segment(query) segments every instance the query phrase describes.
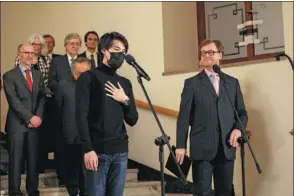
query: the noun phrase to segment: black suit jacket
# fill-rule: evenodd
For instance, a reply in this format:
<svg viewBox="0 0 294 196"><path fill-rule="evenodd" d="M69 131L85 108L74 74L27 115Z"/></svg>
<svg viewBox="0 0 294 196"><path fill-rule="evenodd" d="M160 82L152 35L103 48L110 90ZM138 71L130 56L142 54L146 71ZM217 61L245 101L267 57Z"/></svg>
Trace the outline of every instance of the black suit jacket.
<svg viewBox="0 0 294 196"><path fill-rule="evenodd" d="M58 83L63 80L72 80L74 79L72 74L71 71L68 58L66 54L65 55L59 56L55 58L53 58L49 72L48 77L48 86L55 94L55 88Z"/></svg>
<svg viewBox="0 0 294 196"><path fill-rule="evenodd" d="M78 55L78 57L83 57L87 58L86 53L86 51ZM99 63L99 57L98 53L96 53L97 57L97 63L96 67L98 67ZM95 61L95 63L96 63L96 62ZM91 67L92 69L92 66Z"/></svg>
<svg viewBox="0 0 294 196"><path fill-rule="evenodd" d="M57 54L52 53L52 59L56 58L57 57L61 55Z"/></svg>
<svg viewBox="0 0 294 196"><path fill-rule="evenodd" d="M58 113L60 121L58 124L62 125L61 126L62 133L64 140L66 144L79 144L80 142L75 117L75 82L77 81L72 80L68 81L64 80L57 84L55 94L55 100L57 104Z"/></svg>
<svg viewBox="0 0 294 196"><path fill-rule="evenodd" d="M33 93L30 92L25 78L21 72L19 66L18 66L3 75L4 89L7 100L9 107L7 115L6 123L5 128L6 133L13 133L26 132L33 129L28 128L28 122L34 115L38 116L43 120L43 114L45 102L45 94L43 78L40 71L32 69L33 87Z"/></svg>
<svg viewBox="0 0 294 196"><path fill-rule="evenodd" d="M218 148L220 138L221 139L226 158L230 160L235 160L236 148L231 147L228 142L230 134L233 129L242 129L236 118L233 109L227 96L223 85L224 81L220 80L219 97L217 95L212 84L204 70L195 76L185 80L184 88L181 97L181 101L179 114L177 122L177 148L186 148L189 125L191 126L190 137L190 155L193 160L212 160L216 155ZM234 104L237 110L244 127L246 127L248 119L247 112L244 104L243 97L238 80L226 74L225 73L227 80L226 86L227 85L230 97ZM221 131L221 137L220 136L219 131Z"/></svg>

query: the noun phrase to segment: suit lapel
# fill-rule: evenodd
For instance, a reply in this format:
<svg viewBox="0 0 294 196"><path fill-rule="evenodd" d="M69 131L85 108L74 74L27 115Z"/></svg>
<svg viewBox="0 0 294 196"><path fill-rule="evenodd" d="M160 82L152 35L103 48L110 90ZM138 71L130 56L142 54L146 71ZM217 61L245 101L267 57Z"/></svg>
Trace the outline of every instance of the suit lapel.
<svg viewBox="0 0 294 196"><path fill-rule="evenodd" d="M204 70L200 73L201 82L208 90L209 91L216 97L218 97L212 84L210 80Z"/></svg>
<svg viewBox="0 0 294 196"><path fill-rule="evenodd" d="M71 71L68 57L69 56L65 55L64 62L64 64L67 66L65 68L68 73L71 74Z"/></svg>
<svg viewBox="0 0 294 196"><path fill-rule="evenodd" d="M36 96L36 94L39 90L39 85L38 85L40 81L40 77L39 76L33 68L32 70L33 84L33 96Z"/></svg>
<svg viewBox="0 0 294 196"><path fill-rule="evenodd" d="M226 92L225 93L224 83L222 79L220 79L219 88L219 97L224 97L224 96Z"/></svg>
<svg viewBox="0 0 294 196"><path fill-rule="evenodd" d="M21 71L20 67L18 66L14 69L16 69L16 73L20 76L17 78L20 78L29 92L30 92L29 88L27 84L27 82L22 72Z"/></svg>
<svg viewBox="0 0 294 196"><path fill-rule="evenodd" d="M230 85L230 81L227 76L226 84L221 78L220 80L219 93L219 97L222 98L227 96L226 93L225 87L224 86L225 84L228 88L229 83Z"/></svg>

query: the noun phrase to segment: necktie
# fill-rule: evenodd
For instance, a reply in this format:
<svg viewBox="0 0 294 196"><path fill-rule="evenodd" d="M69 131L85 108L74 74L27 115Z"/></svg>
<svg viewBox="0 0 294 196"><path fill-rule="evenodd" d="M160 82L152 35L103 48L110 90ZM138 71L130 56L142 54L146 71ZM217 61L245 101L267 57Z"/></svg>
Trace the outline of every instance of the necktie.
<svg viewBox="0 0 294 196"><path fill-rule="evenodd" d="M32 92L32 80L30 74L30 69L27 69L25 70L26 74L26 78L27 84L29 88L30 92Z"/></svg>
<svg viewBox="0 0 294 196"><path fill-rule="evenodd" d="M211 74L210 77L212 83L217 95L219 95L219 82L218 78L215 74Z"/></svg>
<svg viewBox="0 0 294 196"><path fill-rule="evenodd" d="M94 56L95 55L91 54L91 60L90 58L91 63L91 67L93 70L96 66L94 58Z"/></svg>
<svg viewBox="0 0 294 196"><path fill-rule="evenodd" d="M52 61L52 56L49 55L48 58L49 63L53 62Z"/></svg>

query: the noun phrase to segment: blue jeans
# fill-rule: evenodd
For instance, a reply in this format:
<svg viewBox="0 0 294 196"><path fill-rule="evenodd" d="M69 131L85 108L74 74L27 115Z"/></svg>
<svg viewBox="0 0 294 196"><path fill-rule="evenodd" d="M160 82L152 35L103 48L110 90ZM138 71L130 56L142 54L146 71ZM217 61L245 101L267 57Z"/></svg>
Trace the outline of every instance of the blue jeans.
<svg viewBox="0 0 294 196"><path fill-rule="evenodd" d="M86 169L85 174L85 181L87 192L89 196L123 196L124 186L125 188L126 177L128 158L128 153L126 152L124 153L117 153L108 155L104 154L98 154L98 167L97 171L91 171Z"/></svg>

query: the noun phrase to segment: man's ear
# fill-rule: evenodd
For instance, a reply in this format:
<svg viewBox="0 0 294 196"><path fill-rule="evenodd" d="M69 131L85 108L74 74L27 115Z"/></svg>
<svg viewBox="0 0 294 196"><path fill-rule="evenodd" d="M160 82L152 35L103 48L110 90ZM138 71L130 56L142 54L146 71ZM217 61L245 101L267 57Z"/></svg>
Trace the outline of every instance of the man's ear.
<svg viewBox="0 0 294 196"><path fill-rule="evenodd" d="M221 60L223 57L222 53L219 53L220 57Z"/></svg>

